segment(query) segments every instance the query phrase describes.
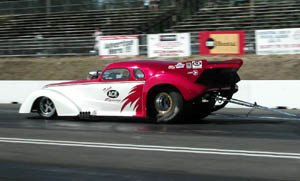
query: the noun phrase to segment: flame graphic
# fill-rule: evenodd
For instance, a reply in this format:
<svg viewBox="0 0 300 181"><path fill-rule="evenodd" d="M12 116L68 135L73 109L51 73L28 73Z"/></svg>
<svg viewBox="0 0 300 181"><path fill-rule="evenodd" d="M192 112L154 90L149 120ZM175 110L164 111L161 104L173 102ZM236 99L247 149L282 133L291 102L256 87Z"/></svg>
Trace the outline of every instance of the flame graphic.
<svg viewBox="0 0 300 181"><path fill-rule="evenodd" d="M121 113L127 105L130 104L130 108L134 102L136 102L134 107L134 111L135 109L137 113L141 113L142 111L142 95L143 85L145 84L141 84L139 85L138 85L132 88L132 89L129 93L129 94L126 98L121 101L124 102L125 102L122 107L121 109Z"/></svg>

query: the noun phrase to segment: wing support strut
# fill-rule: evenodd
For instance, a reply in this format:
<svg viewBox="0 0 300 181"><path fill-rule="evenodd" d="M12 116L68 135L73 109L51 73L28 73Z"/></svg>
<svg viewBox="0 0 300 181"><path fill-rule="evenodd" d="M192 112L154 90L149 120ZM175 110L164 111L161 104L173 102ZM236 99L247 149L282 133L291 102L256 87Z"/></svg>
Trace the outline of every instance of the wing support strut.
<svg viewBox="0 0 300 181"><path fill-rule="evenodd" d="M228 102L230 103L239 105L252 108L258 109L271 112L277 113L288 116L300 118L300 116L296 114L286 112L275 109L274 109L267 107L258 105L255 101L255 103L251 103L244 101L232 98L230 99L223 97L217 96L216 99L217 101L221 101ZM249 115L251 111L247 114Z"/></svg>

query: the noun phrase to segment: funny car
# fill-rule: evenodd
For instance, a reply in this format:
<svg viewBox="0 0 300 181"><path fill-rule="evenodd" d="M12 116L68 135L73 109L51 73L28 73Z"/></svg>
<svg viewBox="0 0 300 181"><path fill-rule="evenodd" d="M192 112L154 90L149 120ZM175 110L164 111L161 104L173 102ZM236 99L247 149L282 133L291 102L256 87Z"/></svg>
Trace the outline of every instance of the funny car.
<svg viewBox="0 0 300 181"><path fill-rule="evenodd" d="M56 116L76 116L80 117L103 116L117 116L144 117L159 122L168 122L177 120L181 118L185 115L193 115L202 118L219 109L223 108L227 103L226 101L219 103L215 97L220 96L230 99L238 89L236 84L240 79L237 72L244 62L240 59L230 59L232 60L218 61L195 60L179 62L159 60L136 60L117 62L111 64L105 67L103 71L98 71L90 73L89 80L66 82L47 85L41 89L32 93L24 102L20 108L19 113L26 113L37 112L41 117L48 118Z"/></svg>

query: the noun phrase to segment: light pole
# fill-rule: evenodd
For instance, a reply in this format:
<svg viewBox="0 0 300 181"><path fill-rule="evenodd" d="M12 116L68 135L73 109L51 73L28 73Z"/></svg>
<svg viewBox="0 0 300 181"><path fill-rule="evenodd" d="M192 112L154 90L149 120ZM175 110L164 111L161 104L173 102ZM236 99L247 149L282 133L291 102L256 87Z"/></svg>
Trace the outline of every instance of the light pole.
<svg viewBox="0 0 300 181"><path fill-rule="evenodd" d="M51 0L46 0L46 9L47 15L51 14Z"/></svg>

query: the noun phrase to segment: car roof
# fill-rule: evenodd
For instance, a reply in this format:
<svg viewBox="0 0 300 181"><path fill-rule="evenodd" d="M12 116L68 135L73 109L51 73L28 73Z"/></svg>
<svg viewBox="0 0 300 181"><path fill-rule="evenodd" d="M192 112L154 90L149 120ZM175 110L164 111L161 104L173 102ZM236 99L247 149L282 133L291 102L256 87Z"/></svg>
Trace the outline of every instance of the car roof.
<svg viewBox="0 0 300 181"><path fill-rule="evenodd" d="M132 67L147 68L155 68L164 67L169 65L173 65L177 63L178 62L173 61L161 60L129 60L131 61L127 61L117 62L113 63L107 66L105 69L116 68L128 68Z"/></svg>

